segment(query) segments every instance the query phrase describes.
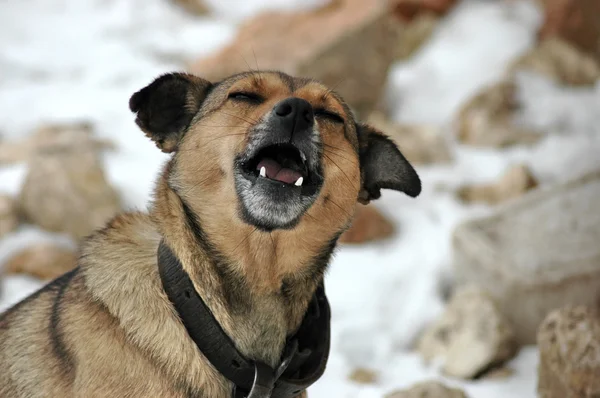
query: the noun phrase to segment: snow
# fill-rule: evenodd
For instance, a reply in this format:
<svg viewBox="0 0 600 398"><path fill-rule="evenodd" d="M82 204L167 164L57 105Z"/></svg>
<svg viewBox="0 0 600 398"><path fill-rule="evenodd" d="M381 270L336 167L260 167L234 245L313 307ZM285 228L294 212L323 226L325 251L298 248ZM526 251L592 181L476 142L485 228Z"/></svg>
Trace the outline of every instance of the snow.
<svg viewBox="0 0 600 398"><path fill-rule="evenodd" d="M295 11L311 9L327 4L329 0L247 0L231 0L227 1L217 0L205 0L205 4L212 10L215 15L235 21L242 21L243 19L251 17L261 12L276 11Z"/></svg>
<svg viewBox="0 0 600 398"><path fill-rule="evenodd" d="M396 118L400 121L418 123L446 123L453 117L461 104L483 86L494 82L502 76L509 63L533 44L535 35L540 22L540 14L531 2L526 1L504 2L474 0L461 2L438 28L428 44L408 62L396 66L390 75L391 84L388 93L388 98L398 104Z"/></svg>
<svg viewBox="0 0 600 398"><path fill-rule="evenodd" d="M450 238L453 228L464 219L490 212L485 206L465 206L457 201L451 191L460 184L495 180L513 162L528 163L543 184L562 180L600 166L600 126L595 118L600 100L600 86L568 89L539 76L523 73L517 79L520 98L524 105L518 121L552 133L535 146L500 150L470 149L453 144L456 161L451 165L418 167L424 185L421 197L413 199L387 191L377 206L397 223L400 233L390 242L357 247L341 247L327 275L327 290L333 309L332 350L326 375L310 389L310 397L381 397L387 392L429 379L439 379L465 389L473 398L535 398L538 353L534 347L525 347L509 365L515 373L506 379L468 382L444 378L434 366L426 366L411 348L424 327L444 309L442 293L452 279ZM184 68L185 62L212 51L232 40L240 21L265 9L299 9L321 4L326 0L206 0L217 17L193 17L164 0L27 0L2 3L0 16L0 108L3 114L0 134L10 138L21 138L42 122L92 121L99 135L114 141L119 149L105 156L108 179L119 189L129 209L144 209L159 169L167 158L136 127L127 106L129 96L159 74ZM531 0L491 1L464 0L444 19L429 42L410 61L396 64L390 73L387 99L395 120L440 125L450 136L458 107L476 91L502 78L506 65L533 45L541 15ZM69 244L68 238L26 226L0 241L0 263L14 252L32 242L48 240ZM41 282L26 277L4 276L0 283L0 310L8 307L41 286ZM24 164L0 168L0 193L17 194L26 170ZM348 374L356 367L373 368L379 376L377 384L365 386L348 381Z"/></svg>

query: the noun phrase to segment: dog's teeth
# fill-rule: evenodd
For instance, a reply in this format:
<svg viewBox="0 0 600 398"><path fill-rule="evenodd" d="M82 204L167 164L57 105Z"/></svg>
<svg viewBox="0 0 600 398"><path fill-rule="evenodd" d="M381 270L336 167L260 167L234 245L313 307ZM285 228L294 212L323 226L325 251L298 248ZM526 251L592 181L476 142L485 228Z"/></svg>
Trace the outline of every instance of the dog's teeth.
<svg viewBox="0 0 600 398"><path fill-rule="evenodd" d="M266 178L266 169L263 165L263 167L261 167L260 172L260 176L264 178L265 176Z"/></svg>
<svg viewBox="0 0 600 398"><path fill-rule="evenodd" d="M303 182L303 177L299 177L297 181L295 182L295 186L301 186Z"/></svg>
<svg viewBox="0 0 600 398"><path fill-rule="evenodd" d="M306 160L306 157L304 153L302 152L300 152L300 155L303 162L307 161Z"/></svg>

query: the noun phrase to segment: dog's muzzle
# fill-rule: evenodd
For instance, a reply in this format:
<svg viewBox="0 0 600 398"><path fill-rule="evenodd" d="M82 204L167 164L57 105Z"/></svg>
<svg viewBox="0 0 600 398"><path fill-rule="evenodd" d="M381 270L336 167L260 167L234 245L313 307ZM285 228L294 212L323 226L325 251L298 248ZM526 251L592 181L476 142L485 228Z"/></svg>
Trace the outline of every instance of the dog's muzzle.
<svg viewBox="0 0 600 398"><path fill-rule="evenodd" d="M291 97L277 103L261 122L252 128L246 150L235 160L236 188L242 203L242 212L246 221L263 229L290 228L316 199L324 180L321 162L322 146L319 133L316 127L313 109L310 103L300 98Z"/></svg>
<svg viewBox="0 0 600 398"><path fill-rule="evenodd" d="M310 190L303 189L303 187L316 187L320 173L318 162L320 145L318 133L315 129L314 113L311 105L305 100L296 97L292 97L277 103L264 121L255 128L246 153L240 164L248 177L255 177L283 184L289 188L297 187L305 194L311 194Z"/></svg>

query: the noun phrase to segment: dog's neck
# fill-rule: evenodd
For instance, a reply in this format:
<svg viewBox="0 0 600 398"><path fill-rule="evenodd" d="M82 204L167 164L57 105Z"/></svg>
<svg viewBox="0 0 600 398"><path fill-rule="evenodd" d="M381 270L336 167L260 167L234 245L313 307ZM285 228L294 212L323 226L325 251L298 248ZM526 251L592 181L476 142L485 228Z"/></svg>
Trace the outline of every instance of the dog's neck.
<svg viewBox="0 0 600 398"><path fill-rule="evenodd" d="M166 242L180 260L198 292L224 329L234 340L243 354L276 365L287 337L297 329L318 284L322 280L324 271L337 240L337 234L324 242L315 242L311 239L309 230L302 230L266 233L249 226L234 218L229 220L229 225L221 220L213 224L202 216L202 211L198 209L169 184L167 171L157 185L156 198L150 213ZM297 236L304 231L309 236Z"/></svg>

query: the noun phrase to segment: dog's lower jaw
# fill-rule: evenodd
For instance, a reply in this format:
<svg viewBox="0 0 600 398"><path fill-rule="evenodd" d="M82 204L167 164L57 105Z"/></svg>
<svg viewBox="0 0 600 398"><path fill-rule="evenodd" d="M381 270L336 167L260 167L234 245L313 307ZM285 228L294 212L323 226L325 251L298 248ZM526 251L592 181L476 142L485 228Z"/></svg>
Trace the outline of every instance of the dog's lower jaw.
<svg viewBox="0 0 600 398"><path fill-rule="evenodd" d="M294 228L316 200L319 191L310 196L305 196L292 192L280 192L278 196L273 192L268 192L270 187L261 187L246 178L239 172L235 172L235 183L239 204L239 210L240 218L246 223L262 231L269 232L278 229L290 229ZM294 189L292 188L282 187L281 190Z"/></svg>

